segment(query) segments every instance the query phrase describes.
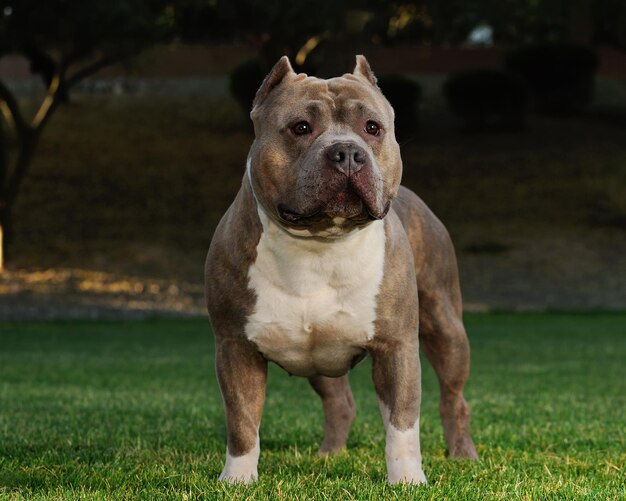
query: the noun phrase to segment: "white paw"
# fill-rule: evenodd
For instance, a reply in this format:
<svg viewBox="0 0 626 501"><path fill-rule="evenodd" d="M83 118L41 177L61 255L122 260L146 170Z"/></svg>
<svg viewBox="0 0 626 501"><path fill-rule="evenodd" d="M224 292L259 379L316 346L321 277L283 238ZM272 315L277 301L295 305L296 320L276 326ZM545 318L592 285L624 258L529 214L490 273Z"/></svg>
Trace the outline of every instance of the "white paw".
<svg viewBox="0 0 626 501"><path fill-rule="evenodd" d="M389 465L388 470L388 480L390 484L406 483L411 484L419 484L423 485L427 484L427 480L423 471L418 465L411 465L409 460L406 465Z"/></svg>
<svg viewBox="0 0 626 501"><path fill-rule="evenodd" d="M226 458L226 462L223 470L218 480L230 483L250 483L256 481L258 477L257 467L260 451L258 439L254 448L247 453L240 456L232 456L227 450Z"/></svg>
<svg viewBox="0 0 626 501"><path fill-rule="evenodd" d="M385 405L381 404L383 419L386 429L386 446L385 451L388 476L388 480L390 484L402 483L417 484L426 484L427 482L422 466L419 435L419 419L415 421L413 426L405 430L399 430L393 424L389 422L389 412Z"/></svg>
<svg viewBox="0 0 626 501"><path fill-rule="evenodd" d="M248 472L240 472L228 471L225 467L219 477L220 481L233 484L238 483L248 484L258 480L258 473L256 470Z"/></svg>

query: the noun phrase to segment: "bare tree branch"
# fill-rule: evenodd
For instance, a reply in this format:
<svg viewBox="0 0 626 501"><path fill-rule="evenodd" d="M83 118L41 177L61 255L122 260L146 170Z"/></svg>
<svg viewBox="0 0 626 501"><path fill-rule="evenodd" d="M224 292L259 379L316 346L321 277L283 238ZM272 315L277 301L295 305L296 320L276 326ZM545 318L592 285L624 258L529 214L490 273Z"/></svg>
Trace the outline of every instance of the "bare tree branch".
<svg viewBox="0 0 626 501"><path fill-rule="evenodd" d="M32 122L32 127L35 129L39 129L43 127L60 101L62 101L65 94L63 87L63 76L59 73L55 73L51 80L48 90L47 96L45 97Z"/></svg>
<svg viewBox="0 0 626 501"><path fill-rule="evenodd" d="M23 116L16 100L12 93L4 83L0 81L0 110L3 114L8 126L14 130L18 134L22 134L30 128Z"/></svg>
<svg viewBox="0 0 626 501"><path fill-rule="evenodd" d="M39 135L34 130L29 130L21 142L16 161L15 167L6 184L5 197L6 205L11 207L16 197L29 165L34 153Z"/></svg>

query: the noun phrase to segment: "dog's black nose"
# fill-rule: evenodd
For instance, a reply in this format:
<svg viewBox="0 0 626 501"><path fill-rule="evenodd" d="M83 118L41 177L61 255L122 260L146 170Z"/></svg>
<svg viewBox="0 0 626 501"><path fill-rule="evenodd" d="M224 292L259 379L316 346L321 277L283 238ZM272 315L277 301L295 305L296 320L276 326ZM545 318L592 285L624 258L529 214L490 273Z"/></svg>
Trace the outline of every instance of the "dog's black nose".
<svg viewBox="0 0 626 501"><path fill-rule="evenodd" d="M342 172L348 177L357 172L368 163L368 154L362 147L352 142L339 142L333 144L326 148L325 153L326 158L331 166Z"/></svg>

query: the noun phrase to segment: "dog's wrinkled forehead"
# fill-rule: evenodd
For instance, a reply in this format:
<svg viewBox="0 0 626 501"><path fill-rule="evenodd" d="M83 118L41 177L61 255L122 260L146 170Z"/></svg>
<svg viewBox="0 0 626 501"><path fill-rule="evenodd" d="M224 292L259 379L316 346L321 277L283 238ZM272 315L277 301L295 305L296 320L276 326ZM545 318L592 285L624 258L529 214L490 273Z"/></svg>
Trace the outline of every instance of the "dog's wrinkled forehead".
<svg viewBox="0 0 626 501"><path fill-rule="evenodd" d="M375 118L382 123L385 128L389 128L389 111L384 100L373 86L364 83L350 75L329 80L322 80L312 77L308 77L290 86L285 86L284 93L277 94L277 98L286 104L276 108L279 122L288 123L300 117L314 120L333 119L332 122L350 124L359 118L371 119Z"/></svg>
<svg viewBox="0 0 626 501"><path fill-rule="evenodd" d="M367 73L360 73L358 63L354 73L325 80L303 74L295 74L287 61L281 60L267 77L256 96L251 117L256 123L269 121L284 125L301 119L317 120L332 119L333 122L349 124L359 118L376 119L386 128L393 127L393 110L376 85L376 81L364 58Z"/></svg>

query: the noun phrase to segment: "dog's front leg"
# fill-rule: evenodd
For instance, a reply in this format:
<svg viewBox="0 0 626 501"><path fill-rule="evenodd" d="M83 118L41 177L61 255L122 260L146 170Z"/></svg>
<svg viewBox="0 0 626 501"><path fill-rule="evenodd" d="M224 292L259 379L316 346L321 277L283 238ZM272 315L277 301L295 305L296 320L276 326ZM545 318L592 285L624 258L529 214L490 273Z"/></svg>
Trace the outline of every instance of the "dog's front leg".
<svg viewBox="0 0 626 501"><path fill-rule="evenodd" d="M377 341L370 351L372 358L373 379L378 398L386 433L386 444L385 451L389 483L395 484L401 482L420 484L427 483L423 470L420 446L419 423L421 393L420 362L418 348L417 335L411 340L387 339Z"/></svg>
<svg viewBox="0 0 626 501"><path fill-rule="evenodd" d="M264 402L267 376L267 362L248 340L227 338L222 340L216 340L216 371L225 406L227 426L227 450L225 466L219 478L224 481L249 483L258 479L257 466L260 452L259 431Z"/></svg>

